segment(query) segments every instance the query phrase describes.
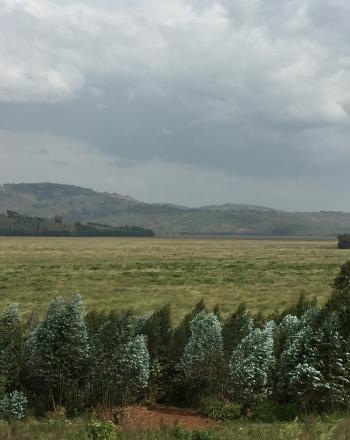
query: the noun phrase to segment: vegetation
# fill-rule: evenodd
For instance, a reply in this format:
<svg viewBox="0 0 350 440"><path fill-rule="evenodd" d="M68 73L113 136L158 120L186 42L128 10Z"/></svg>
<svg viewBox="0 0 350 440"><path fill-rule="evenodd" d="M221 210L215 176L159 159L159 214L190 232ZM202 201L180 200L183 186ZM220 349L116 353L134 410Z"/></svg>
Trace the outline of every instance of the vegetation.
<svg viewBox="0 0 350 440"><path fill-rule="evenodd" d="M259 235L290 236L296 235L305 236L335 236L343 231L350 230L350 214L339 212L304 212L290 213L252 205L231 204L193 208L181 207L164 203L144 203L131 198L116 194L100 193L89 189L66 185L43 183L35 184L9 184L0 186L0 213L8 209L16 210L31 216L48 218L56 215L63 216L68 222L94 222L115 225L138 225L154 231L158 235L204 234L235 235Z"/></svg>
<svg viewBox="0 0 350 440"><path fill-rule="evenodd" d="M166 304L171 304L174 319L177 323L202 297L211 310L218 302L224 316L236 309L243 298L250 312L272 313L277 307L281 310L293 304L303 291L309 300L315 296L322 305L327 299L330 287L340 265L350 258L350 250L338 251L334 241L238 240L221 239L199 240L186 239L84 238L10 238L0 237L0 308L17 301L21 303L21 312L28 317L43 313L45 303L56 296L65 296L76 291L83 293L88 310L115 309L121 311L131 309L138 313L151 312Z"/></svg>
<svg viewBox="0 0 350 440"><path fill-rule="evenodd" d="M347 440L350 427L350 421L346 418L325 420L313 417L309 417L304 421L297 420L293 422L268 424L264 423L257 423L237 422L226 424L217 429L208 431L191 431L185 430L180 427L166 428L161 426L154 431L137 432L133 430L120 432L116 431L110 422L106 422L81 418L70 420L48 417L42 420L29 419L25 422L5 423L0 424L0 438L11 440L25 440L29 439L42 440L170 440L249 440L257 439L262 440Z"/></svg>
<svg viewBox="0 0 350 440"><path fill-rule="evenodd" d="M332 295L322 308L312 302L306 303L303 297L297 302L305 304L301 314L291 314L288 310L269 316L244 314L247 325L238 337L232 324L232 316L242 316L242 305L224 321L218 312L208 312L201 301L174 329L168 306L150 315L137 316L131 313L101 313L91 312L86 315L81 297L77 293L68 300L58 297L52 300L43 317L37 323L20 321L17 306L12 305L1 313L1 352L2 358L0 374L3 392L0 411L4 418L23 418L27 400L34 413L65 407L70 414L81 413L84 408L122 408L141 399L149 398L161 403L189 406L198 406L203 399L228 400L240 406L240 415L246 415L264 405L289 406L289 418L306 412L333 413L350 409L350 359L349 355L350 277L350 263L345 263L335 280ZM224 350L236 336L237 343L232 351Z"/></svg>
<svg viewBox="0 0 350 440"><path fill-rule="evenodd" d="M294 306L272 317L252 315L241 305L224 320L218 310L209 313L201 301L175 328L172 323L168 306L150 315L137 316L131 313L85 313L81 297L75 293L68 301L58 296L50 303L43 318L36 322L20 320L18 306L12 305L1 313L1 361L0 434L10 438L72 438L114 440L130 438L208 440L232 438L242 439L259 438L302 440L319 438L338 440L345 438L349 425L348 420L327 419L324 415L346 412L350 406L350 367L348 327L350 312L350 262L343 265L334 282L332 294L324 306L320 307L302 296ZM177 427L151 432L116 430L114 423L121 424L124 406L150 399L164 404L201 407L203 414L226 423L208 431L187 431ZM110 408L113 422L91 418L92 409ZM30 415L43 416L53 410L51 419L19 421ZM310 419L304 415L321 413L323 419ZM232 338L235 342L233 351L228 350ZM68 423L65 415L78 417ZM61 416L58 408L66 408Z"/></svg>
<svg viewBox="0 0 350 440"><path fill-rule="evenodd" d="M350 234L343 234L338 236L338 248L341 249L350 249Z"/></svg>
<svg viewBox="0 0 350 440"><path fill-rule="evenodd" d="M85 225L80 222L70 223L65 222L62 217L57 216L53 219L37 217L32 217L21 215L13 211L7 210L6 214L0 214L0 236L34 236L71 237L128 237L132 236L139 237L150 237L154 236L154 232L148 229L134 226L128 226L114 227L107 225L96 223L89 223Z"/></svg>
<svg viewBox="0 0 350 440"><path fill-rule="evenodd" d="M342 265L333 282L331 296L321 304L303 294L294 302L278 312L256 313L242 303L225 315L217 305L210 312L203 301L199 301L188 314L173 321L171 306L166 305L149 314L138 314L128 311L86 311L80 295L54 298L42 316L21 315L17 304L11 304L0 312L0 420L0 437L9 438L51 438L122 439L135 438L204 439L247 438L312 439L343 439L349 425L340 415L350 409L350 261ZM114 428L123 421L123 407L143 402L196 408L222 424L208 431L192 432L180 428L161 428L153 432L128 432L127 427L120 432ZM95 419L93 413L102 409L109 412L111 421ZM312 420L306 414L319 414ZM70 423L63 414L74 418ZM7 239L10 244L17 240Z"/></svg>

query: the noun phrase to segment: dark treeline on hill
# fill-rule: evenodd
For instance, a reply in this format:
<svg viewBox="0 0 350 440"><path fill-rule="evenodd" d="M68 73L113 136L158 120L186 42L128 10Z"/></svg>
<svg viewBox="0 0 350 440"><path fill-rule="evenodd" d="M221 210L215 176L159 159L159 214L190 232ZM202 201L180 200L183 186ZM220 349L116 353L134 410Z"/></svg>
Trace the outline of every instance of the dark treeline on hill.
<svg viewBox="0 0 350 440"><path fill-rule="evenodd" d="M216 419L233 419L246 416L266 421L294 419L298 414L313 413L333 413L350 410L350 262L344 265L335 280L330 298L322 308L302 295L296 304L283 311L267 316L250 314L243 304L223 320L218 306L210 313L201 301L175 328L172 324L170 307L166 306L150 315L137 316L130 312L85 312L82 298L77 294L68 300L58 297L51 302L44 316L38 320L34 315L27 321L21 320L18 305L12 305L0 313L0 410L13 417L23 415L27 404L29 413L39 415L63 405L68 413L74 415L96 408L118 408L117 414L127 405L137 402L156 402L171 405L189 405Z"/></svg>
<svg viewBox="0 0 350 440"><path fill-rule="evenodd" d="M341 249L350 249L350 234L343 234L338 236L338 248Z"/></svg>
<svg viewBox="0 0 350 440"><path fill-rule="evenodd" d="M131 237L151 237L155 235L153 231L141 227L133 226L123 226L115 227L105 224L87 222L87 225L80 222L71 223L64 221L62 217L56 215L53 219L47 218L24 216L8 209L6 214L0 214L0 236L39 236L62 237Z"/></svg>

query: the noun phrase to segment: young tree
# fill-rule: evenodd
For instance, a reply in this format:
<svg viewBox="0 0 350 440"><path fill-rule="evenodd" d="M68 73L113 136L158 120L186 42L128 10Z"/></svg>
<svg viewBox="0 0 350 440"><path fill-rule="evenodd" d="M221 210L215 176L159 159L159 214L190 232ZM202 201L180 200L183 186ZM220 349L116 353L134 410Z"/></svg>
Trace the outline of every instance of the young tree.
<svg viewBox="0 0 350 440"><path fill-rule="evenodd" d="M172 360L174 365L177 365L183 353L185 347L188 342L191 335L191 330L190 326L191 322L195 316L201 312L205 312L205 304L203 300L200 300L195 306L192 311L185 316L179 325L174 332L172 350Z"/></svg>
<svg viewBox="0 0 350 440"><path fill-rule="evenodd" d="M0 314L0 376L6 388L10 391L19 387L19 381L22 364L22 355L23 341L22 330L19 313L19 309L17 304L11 304L7 309Z"/></svg>
<svg viewBox="0 0 350 440"><path fill-rule="evenodd" d="M291 342L282 355L282 367L285 375L284 379L287 386L287 395L290 400L298 403L306 410L311 410L316 407L317 400L324 386L324 379L321 373L317 350L319 335L311 326L305 326L295 335Z"/></svg>
<svg viewBox="0 0 350 440"><path fill-rule="evenodd" d="M342 265L340 272L336 277L333 284L333 291L330 298L323 308L320 321L325 320L330 315L335 315L339 325L339 330L341 334L346 340L350 338L350 321L349 317L350 313L350 261Z"/></svg>
<svg viewBox="0 0 350 440"><path fill-rule="evenodd" d="M146 337L148 350L150 357L150 376L148 390L149 398L153 401L164 399L169 393L169 377L171 374L171 365L170 363L173 333L171 325L171 314L169 306L166 306L155 312L146 320L143 326L142 332Z"/></svg>
<svg viewBox="0 0 350 440"><path fill-rule="evenodd" d="M287 402L297 402L306 410L311 410L320 405L320 399L328 385L323 375L322 368L322 363L319 356L318 347L323 334L316 325L319 313L319 309L310 309L299 319L294 316L294 323L292 318L287 316L283 323L288 319L287 334L282 354L280 360L280 369L278 373L279 381L279 395L281 400Z"/></svg>
<svg viewBox="0 0 350 440"><path fill-rule="evenodd" d="M258 328L251 330L249 334L245 337L241 341L233 352L229 365L230 383L230 390L232 395L236 401L248 406L252 404L258 399L264 398L268 396L270 389L269 377L274 365L274 335L275 325L272 321L267 323L262 330Z"/></svg>
<svg viewBox="0 0 350 440"><path fill-rule="evenodd" d="M27 342L28 370L30 377L30 386L34 392L43 396L48 396L54 408L57 404L61 405L67 401L68 397L80 387L85 385L88 377L89 361L89 344L84 319L84 306L80 296L76 294L66 303L62 297L55 298L50 304L44 318L30 335Z"/></svg>
<svg viewBox="0 0 350 440"><path fill-rule="evenodd" d="M325 385L322 390L323 391L319 398L319 403L323 405L323 409L329 409L332 411L343 408L348 404L350 371L349 370L349 355L346 342L340 334L338 330L338 322L334 316L330 316L322 323L319 330L318 355L320 362L320 369Z"/></svg>
<svg viewBox="0 0 350 440"><path fill-rule="evenodd" d="M165 361L166 363L171 347L172 339L171 316L170 308L168 305L153 313L145 322L142 331L145 336L147 336L147 346L151 360L156 359L161 362Z"/></svg>
<svg viewBox="0 0 350 440"><path fill-rule="evenodd" d="M297 301L284 311L282 316L291 315L295 316L299 318L303 316L308 310L313 309L317 307L317 300L314 296L311 300L306 296L305 292L302 292L299 296Z"/></svg>
<svg viewBox="0 0 350 440"><path fill-rule="evenodd" d="M198 390L202 390L204 394L216 392L220 384L220 371L222 367L223 357L223 347L222 330L220 322L214 313L206 313L203 311L195 315L190 324L191 336L185 348L179 364L179 369L185 382L190 386L193 391Z"/></svg>
<svg viewBox="0 0 350 440"><path fill-rule="evenodd" d="M251 317L247 313L245 304L241 303L238 307L235 312L230 315L225 321L223 325L223 336L224 352L226 356L231 357L233 351L242 340L245 337L252 331L253 327L253 321Z"/></svg>
<svg viewBox="0 0 350 440"><path fill-rule="evenodd" d="M108 407L115 405L123 406L129 402L136 399L139 393L147 386L149 377L149 356L146 343L144 336L139 334L139 325L136 319L130 314L123 314L110 319L101 325L97 332L91 340L93 353L92 386L93 399L95 403L99 402Z"/></svg>

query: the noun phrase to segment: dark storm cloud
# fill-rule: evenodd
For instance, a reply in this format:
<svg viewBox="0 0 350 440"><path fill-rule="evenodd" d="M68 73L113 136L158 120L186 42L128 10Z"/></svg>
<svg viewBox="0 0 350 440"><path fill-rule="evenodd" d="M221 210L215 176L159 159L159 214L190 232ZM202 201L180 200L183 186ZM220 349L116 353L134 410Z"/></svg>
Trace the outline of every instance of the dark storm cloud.
<svg viewBox="0 0 350 440"><path fill-rule="evenodd" d="M269 192L274 178L282 192L274 200L275 205L283 205L283 187L287 198L292 199L291 185L302 190L301 181L313 191L312 200L316 207L325 202L322 187L332 179L345 186L350 183L347 165L350 159L350 50L347 42L350 32L350 6L345 0L264 0L214 1L208 0L92 1L0 0L0 130L16 133L48 134L67 141L92 146L113 167L137 169L143 164L146 176L149 163L188 168L190 175L194 168L218 181L216 173L221 173L223 186L230 179L243 179L246 186L264 185ZM199 188L191 200L206 200ZM247 200L261 203L269 202L264 195L261 200ZM176 185L176 179L167 186ZM147 181L144 194L147 199Z"/></svg>

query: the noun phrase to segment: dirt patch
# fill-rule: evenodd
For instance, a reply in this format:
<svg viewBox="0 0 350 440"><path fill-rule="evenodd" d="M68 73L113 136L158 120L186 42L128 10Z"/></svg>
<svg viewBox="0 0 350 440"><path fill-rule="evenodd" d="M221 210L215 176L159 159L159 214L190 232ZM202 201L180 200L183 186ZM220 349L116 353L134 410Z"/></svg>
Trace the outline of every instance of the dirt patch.
<svg viewBox="0 0 350 440"><path fill-rule="evenodd" d="M123 425L125 429L132 430L153 430L162 427L172 427L177 425L189 430L203 430L217 426L217 423L200 415L198 412L179 408L158 406L133 406L125 409L123 420Z"/></svg>

